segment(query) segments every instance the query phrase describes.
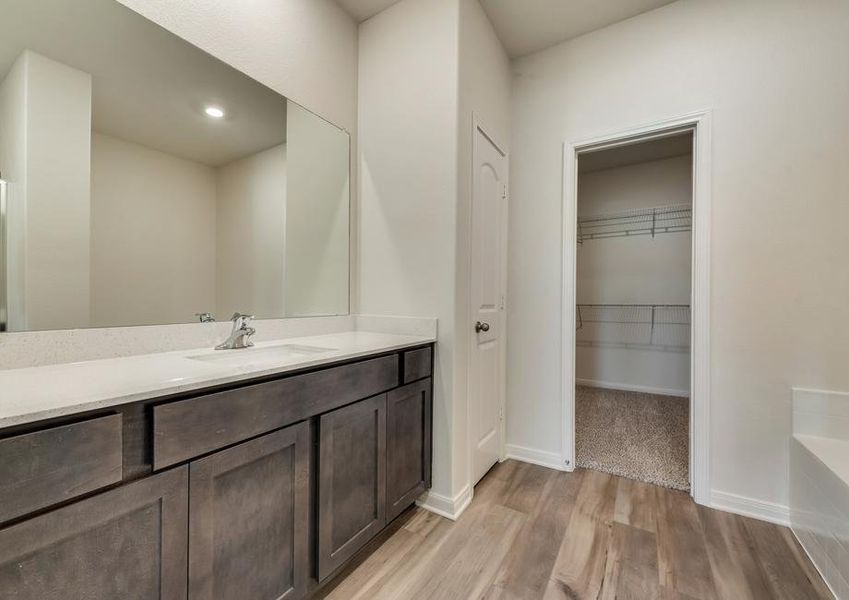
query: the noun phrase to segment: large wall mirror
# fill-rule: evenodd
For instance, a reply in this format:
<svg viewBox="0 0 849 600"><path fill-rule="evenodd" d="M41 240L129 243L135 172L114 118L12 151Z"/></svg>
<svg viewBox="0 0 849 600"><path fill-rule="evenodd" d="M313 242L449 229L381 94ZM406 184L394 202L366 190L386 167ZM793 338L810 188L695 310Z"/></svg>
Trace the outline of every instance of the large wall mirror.
<svg viewBox="0 0 849 600"><path fill-rule="evenodd" d="M207 312L225 320L238 310L264 318L346 314L349 304L349 134L113 0L4 0L0 31L0 231L0 320L7 331L186 323Z"/></svg>

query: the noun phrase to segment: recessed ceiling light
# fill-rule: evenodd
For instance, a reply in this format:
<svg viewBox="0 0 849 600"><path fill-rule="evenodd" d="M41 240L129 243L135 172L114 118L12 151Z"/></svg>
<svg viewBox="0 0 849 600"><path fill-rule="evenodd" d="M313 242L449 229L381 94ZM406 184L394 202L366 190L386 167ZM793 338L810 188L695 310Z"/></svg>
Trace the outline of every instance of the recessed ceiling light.
<svg viewBox="0 0 849 600"><path fill-rule="evenodd" d="M206 115L212 118L218 119L223 118L225 114L224 110L218 107L214 106L207 106L204 111Z"/></svg>

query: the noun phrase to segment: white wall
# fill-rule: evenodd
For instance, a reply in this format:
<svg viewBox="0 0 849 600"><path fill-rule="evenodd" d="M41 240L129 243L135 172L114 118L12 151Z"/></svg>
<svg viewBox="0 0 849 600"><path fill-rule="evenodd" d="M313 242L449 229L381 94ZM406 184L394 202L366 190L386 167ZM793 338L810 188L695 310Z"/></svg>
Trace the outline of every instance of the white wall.
<svg viewBox="0 0 849 600"><path fill-rule="evenodd" d="M215 310L216 276L216 171L211 167L103 134L93 133L91 163L91 319L93 326L115 326L128 323L142 324L183 323L192 321L195 313Z"/></svg>
<svg viewBox="0 0 849 600"><path fill-rule="evenodd" d="M287 111L287 136L289 148L289 176L286 182L285 227L285 313L287 317L321 315L347 314L349 310L349 200L350 196L349 173L349 145L347 135L335 126L320 119L302 107L290 102Z"/></svg>
<svg viewBox="0 0 849 600"><path fill-rule="evenodd" d="M358 60L358 33L356 21L333 0L253 0L248 3L223 0L186 0L179 2L168 0L118 0L136 11L347 131L351 136L351 148L357 148ZM358 258L356 254L358 226L352 218L350 263L353 274L351 296L352 310L356 310L358 299ZM350 158L353 216L358 216L357 162L353 151Z"/></svg>
<svg viewBox="0 0 849 600"><path fill-rule="evenodd" d="M235 311L252 314L260 318L278 318L284 315L284 274L287 167L287 144L282 144L275 147L241 159L217 169L216 302L214 312L219 320L228 319Z"/></svg>
<svg viewBox="0 0 849 600"><path fill-rule="evenodd" d="M14 63L0 84L0 174L7 183L7 253L6 259L8 329L14 331L26 329L25 300L26 200L26 59L23 53Z"/></svg>
<svg viewBox="0 0 849 600"><path fill-rule="evenodd" d="M2 127L6 130L1 168L10 180L10 287L12 328L48 329L69 324L85 327L89 322L89 151L91 92L91 76L28 50L17 59L3 85ZM57 308L56 298L63 298L62 306Z"/></svg>
<svg viewBox="0 0 849 600"><path fill-rule="evenodd" d="M471 198L472 139L472 112L504 145L509 137L510 64L477 0L404 0L360 25L360 173L361 179L360 250L360 312L438 316L439 336L434 394L434 496L456 503L469 490L466 371L469 347L468 233Z"/></svg>
<svg viewBox="0 0 849 600"><path fill-rule="evenodd" d="M649 236L625 237L588 240L577 247L577 301L581 304L690 304L691 282L691 232L675 232ZM613 342L585 344L579 341L576 351L576 377L580 380L598 382L619 389L644 389L689 396L689 350L677 347L688 343L688 325L659 326L657 342L676 347L664 348L638 348L633 346L648 342L644 334L651 331L648 327L587 325L588 340ZM615 213L634 209L692 204L692 154L579 174L578 182L578 213L580 217Z"/></svg>
<svg viewBox="0 0 849 600"><path fill-rule="evenodd" d="M360 313L436 316L439 320L434 389L433 491L451 499L465 483L452 447L454 399L455 247L457 192L458 71L458 0L403 0L361 24L359 53L360 209Z"/></svg>
<svg viewBox="0 0 849 600"><path fill-rule="evenodd" d="M175 3L168 0L125 0L123 3L205 49L209 53L240 69L286 96L295 100L349 131L355 145L357 122L357 24L331 0L254 0L251 4L198 0ZM0 356L14 356L20 351L49 353L52 337L43 334L0 335ZM164 349L170 348L159 328L136 332L132 337L116 331L116 337L126 341L123 352L143 352L153 347ZM198 346L207 345L207 328L193 327ZM191 334L181 337L184 346ZM8 361L2 361L0 368L4 368ZM58 341L64 334L55 334ZM353 189L358 189L352 178Z"/></svg>
<svg viewBox="0 0 849 600"><path fill-rule="evenodd" d="M559 453L561 425L560 352L562 143L708 108L713 109L712 195L713 199L711 330L711 483L714 490L786 506L791 385L843 390L849 385L846 357L849 353L849 272L845 267L849 244L844 225L849 219L849 173L844 160L849 154L849 64L849 4L841 0L806 3L790 0L684 0L514 62L512 205L510 228L509 382L508 417L509 442Z"/></svg>

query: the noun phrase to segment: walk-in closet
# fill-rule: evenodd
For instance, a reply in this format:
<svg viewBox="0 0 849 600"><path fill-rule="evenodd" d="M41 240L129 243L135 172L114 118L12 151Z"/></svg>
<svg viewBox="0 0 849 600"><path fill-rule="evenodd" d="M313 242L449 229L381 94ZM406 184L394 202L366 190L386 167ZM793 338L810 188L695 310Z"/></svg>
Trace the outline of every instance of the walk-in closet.
<svg viewBox="0 0 849 600"><path fill-rule="evenodd" d="M576 465L681 490L689 490L691 266L692 246L693 140L691 131L580 154L578 162L576 297Z"/></svg>

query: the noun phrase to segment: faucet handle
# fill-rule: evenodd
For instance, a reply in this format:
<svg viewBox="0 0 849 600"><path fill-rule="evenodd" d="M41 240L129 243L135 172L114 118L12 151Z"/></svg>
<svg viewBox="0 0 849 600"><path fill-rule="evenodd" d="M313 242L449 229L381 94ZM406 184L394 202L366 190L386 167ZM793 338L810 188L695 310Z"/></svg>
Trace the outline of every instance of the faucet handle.
<svg viewBox="0 0 849 600"><path fill-rule="evenodd" d="M236 312L231 319L233 321L241 320L247 322L255 319L254 315L243 314L238 312Z"/></svg>

